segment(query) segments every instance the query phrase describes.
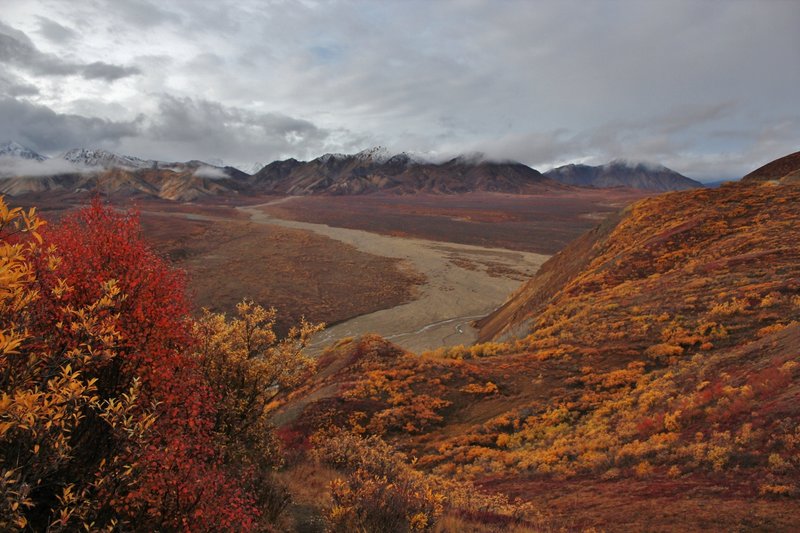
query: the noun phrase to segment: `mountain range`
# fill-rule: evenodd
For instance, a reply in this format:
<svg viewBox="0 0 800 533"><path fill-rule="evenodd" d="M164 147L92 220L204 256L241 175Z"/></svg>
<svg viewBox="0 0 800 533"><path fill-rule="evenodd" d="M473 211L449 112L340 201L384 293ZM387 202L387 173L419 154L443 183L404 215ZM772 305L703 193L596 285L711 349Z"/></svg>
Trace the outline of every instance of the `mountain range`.
<svg viewBox="0 0 800 533"><path fill-rule="evenodd" d="M233 167L216 165L200 161L170 162L147 160L96 149L73 149L53 158L47 158L15 142L0 144L0 193L13 195L58 190L66 192L99 189L111 193L153 196L178 201L190 201L204 196L226 194L355 195L381 192L397 194L429 193L448 194L471 192L499 192L513 194L527 194L568 190L573 186L638 188L657 192L698 187L703 185L659 165L618 161L598 167L569 165L543 173L519 162L490 160L479 154L464 155L441 162L433 162L408 153L392 154L380 146L354 154L327 154L306 162L293 159L272 162L251 175Z"/></svg>
<svg viewBox="0 0 800 533"><path fill-rule="evenodd" d="M566 189L563 185L551 180L532 168L516 162L497 162L485 160L479 155L457 157L441 163L433 163L418 159L406 153L392 155L381 148L375 148L352 155L328 154L307 162L301 162L294 159L272 162L253 176L253 183L260 190L267 192L293 195L326 194L342 195L371 193L381 191L406 194L419 192L440 193L446 194L479 191L521 194Z"/></svg>

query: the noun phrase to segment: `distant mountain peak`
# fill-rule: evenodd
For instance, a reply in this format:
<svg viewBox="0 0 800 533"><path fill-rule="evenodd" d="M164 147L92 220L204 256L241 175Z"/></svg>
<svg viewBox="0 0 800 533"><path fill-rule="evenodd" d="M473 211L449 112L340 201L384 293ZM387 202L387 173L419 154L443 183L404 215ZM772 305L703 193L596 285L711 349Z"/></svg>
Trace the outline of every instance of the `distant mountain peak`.
<svg viewBox="0 0 800 533"><path fill-rule="evenodd" d="M9 141L0 144L0 157L6 157L39 161L43 161L47 158L39 154L33 150L15 141Z"/></svg>
<svg viewBox="0 0 800 533"><path fill-rule="evenodd" d="M446 161L434 161L417 154L406 152L393 154L384 147L378 146L353 154L327 154L307 162L299 162L290 160L271 163L254 175L254 180L265 192L295 195L322 194L346 195L385 192L399 194L432 193L452 194L476 191L518 193L556 189L561 190L564 186L544 177L537 171L525 165L491 161L481 153L466 154Z"/></svg>
<svg viewBox="0 0 800 533"><path fill-rule="evenodd" d="M346 154L338 153L326 153L311 161L316 161L324 163L331 161L339 161L344 160L351 156Z"/></svg>
<svg viewBox="0 0 800 533"><path fill-rule="evenodd" d="M545 176L569 185L584 186L599 188L623 187L662 192L704 187L701 183L686 177L662 165L654 163L624 159L615 159L603 165L593 166L582 164L571 164L558 167L546 172Z"/></svg>
<svg viewBox="0 0 800 533"><path fill-rule="evenodd" d="M662 171L672 171L661 164L646 161L626 159L627 158L617 158L612 160L608 163L602 166L607 168L622 167L633 169L644 169L644 170L657 172Z"/></svg>
<svg viewBox="0 0 800 533"><path fill-rule="evenodd" d="M390 159L392 155L386 147L380 145L363 150L354 155L356 158L362 160L368 160L378 164L384 163Z"/></svg>
<svg viewBox="0 0 800 533"><path fill-rule="evenodd" d="M106 150L98 149L76 148L67 151L59 157L74 164L90 167L143 169L158 166L158 161L146 160L131 156L121 155Z"/></svg>

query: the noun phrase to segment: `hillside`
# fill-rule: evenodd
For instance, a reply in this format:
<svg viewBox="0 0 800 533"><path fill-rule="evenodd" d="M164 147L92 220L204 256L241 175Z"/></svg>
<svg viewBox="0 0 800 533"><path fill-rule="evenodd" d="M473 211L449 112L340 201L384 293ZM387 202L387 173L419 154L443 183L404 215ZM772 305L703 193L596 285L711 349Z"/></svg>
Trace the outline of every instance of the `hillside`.
<svg viewBox="0 0 800 533"><path fill-rule="evenodd" d="M756 181L779 180L784 178L797 179L797 174L800 169L800 151L798 151L773 161L753 171L742 178L743 181Z"/></svg>
<svg viewBox="0 0 800 533"><path fill-rule="evenodd" d="M800 343L800 254L794 243L800 239L800 187L791 183L740 183L643 199L554 257L496 313L483 322L483 336L499 340L474 347L443 349L417 357L376 338L344 340L320 362L318 377L285 402L275 419L292 435L305 435L324 424L349 426L358 432L379 435L418 457L418 468L440 476L466 478L486 490L534 502L549 509L555 523L570 528L599 527L610 530L791 529L797 526L800 425L797 348ZM504 341L513 332L520 340Z"/></svg>
<svg viewBox="0 0 800 533"><path fill-rule="evenodd" d="M194 167L187 166L182 168L158 169L141 169L137 170L114 168L93 172L71 173L52 176L38 176L0 179L0 193L14 196L58 192L73 192L77 193L96 190L118 197L153 197L178 201L190 201L210 195L231 194L243 189L242 185L231 177L205 177Z"/></svg>
<svg viewBox="0 0 800 533"><path fill-rule="evenodd" d="M602 188L617 187L623 187L662 192L684 190L702 187L702 184L663 166L644 163L633 163L622 160L616 160L602 166L591 166L579 164L571 164L552 169L544 173L545 176L565 184L577 186Z"/></svg>

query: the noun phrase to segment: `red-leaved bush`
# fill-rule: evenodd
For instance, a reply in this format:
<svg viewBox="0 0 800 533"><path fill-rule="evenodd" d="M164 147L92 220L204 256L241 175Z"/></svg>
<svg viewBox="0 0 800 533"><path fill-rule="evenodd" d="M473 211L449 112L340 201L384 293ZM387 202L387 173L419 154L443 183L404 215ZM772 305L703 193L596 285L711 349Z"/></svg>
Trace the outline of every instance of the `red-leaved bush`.
<svg viewBox="0 0 800 533"><path fill-rule="evenodd" d="M70 332L57 327L65 321L64 309L85 307L103 296L105 282L115 280L122 296L113 310L115 326L119 336L116 355L97 371L97 394L102 398L116 397L129 389L136 378L141 381L140 408L153 410L157 418L135 460L136 481L131 490L110 497L116 512L125 517L138 529L199 531L246 530L253 528L259 518L253 497L241 489L243 471L234 471L224 464L214 431L217 400L200 371L196 358L191 357L192 334L182 273L170 267L150 249L140 235L138 216L134 213L120 213L96 200L85 209L67 216L59 223L42 231L44 246L35 263L40 297L34 304L35 322L44 329L56 327L55 340L68 350L74 341ZM104 450L103 434L85 435L96 440L97 457L102 457Z"/></svg>

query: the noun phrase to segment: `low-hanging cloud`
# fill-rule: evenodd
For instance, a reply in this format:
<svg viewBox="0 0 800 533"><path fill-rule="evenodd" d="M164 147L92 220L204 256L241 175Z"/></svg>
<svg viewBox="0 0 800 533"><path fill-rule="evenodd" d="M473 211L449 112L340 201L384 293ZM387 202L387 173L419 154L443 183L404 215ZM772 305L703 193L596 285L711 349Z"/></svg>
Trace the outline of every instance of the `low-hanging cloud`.
<svg viewBox="0 0 800 533"><path fill-rule="evenodd" d="M229 177L223 169L215 167L205 165L201 165L194 171L193 175L196 177L210 179L223 179Z"/></svg>
<svg viewBox="0 0 800 533"><path fill-rule="evenodd" d="M0 177L4 178L11 177L30 177L49 176L61 174L69 174L97 172L97 168L91 168L74 164L66 160L57 158L53 159L45 159L44 161L30 160L7 157L0 157Z"/></svg>

